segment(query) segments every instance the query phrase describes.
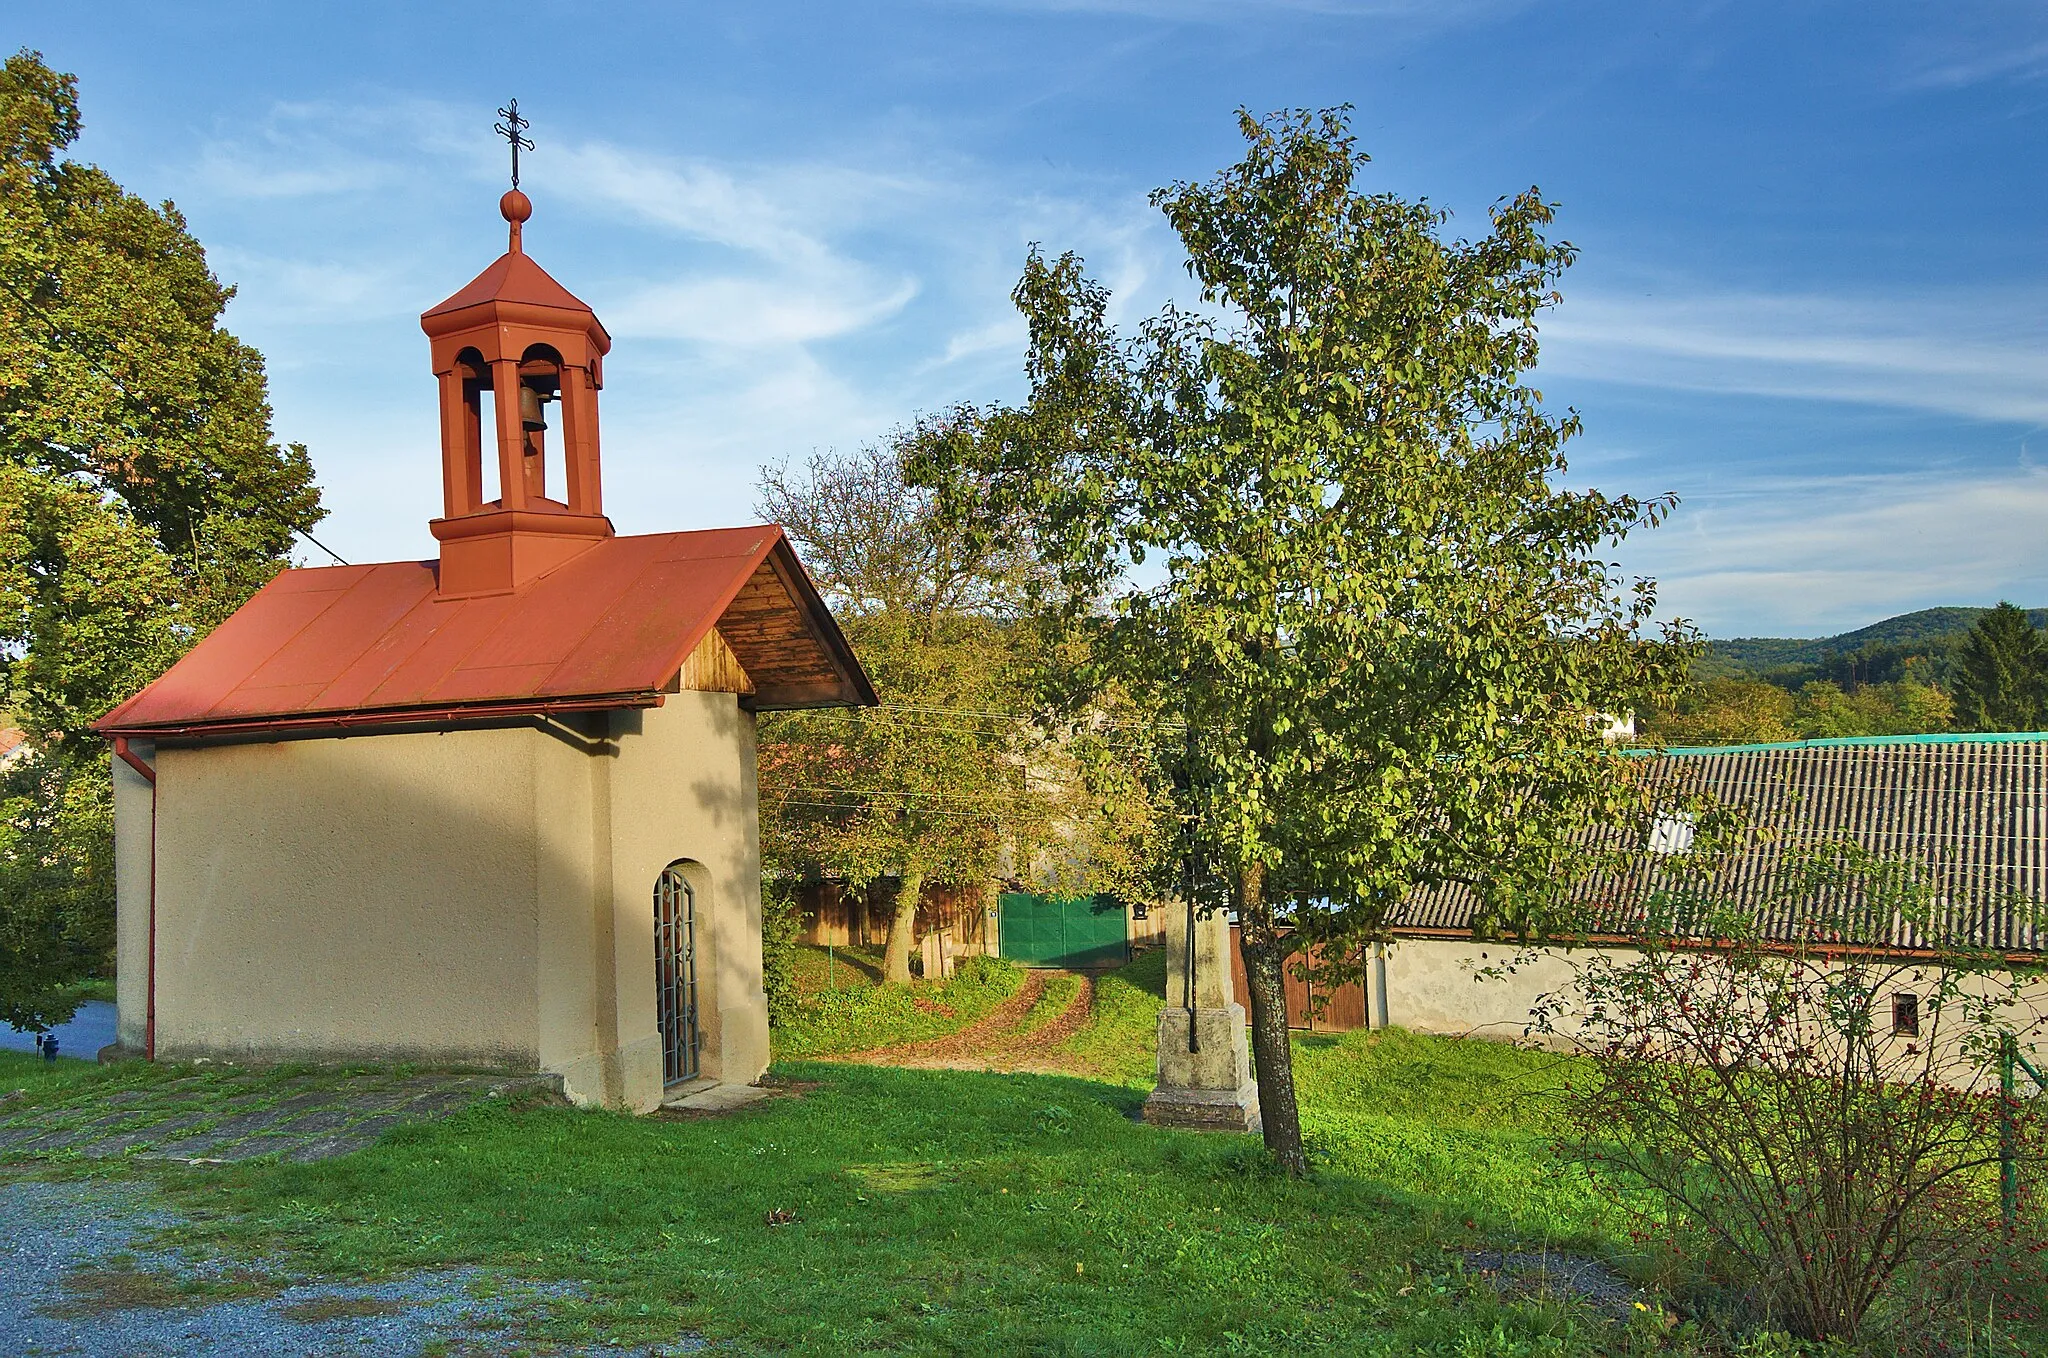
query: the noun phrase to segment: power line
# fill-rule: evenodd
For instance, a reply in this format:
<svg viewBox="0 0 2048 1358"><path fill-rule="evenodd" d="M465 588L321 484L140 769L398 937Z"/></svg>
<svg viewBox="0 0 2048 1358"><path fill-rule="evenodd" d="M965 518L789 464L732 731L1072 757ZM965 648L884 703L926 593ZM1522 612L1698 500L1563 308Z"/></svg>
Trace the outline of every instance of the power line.
<svg viewBox="0 0 2048 1358"><path fill-rule="evenodd" d="M1000 818L990 813L952 810L936 808L920 808L920 814L983 821L1000 820ZM785 799L777 802L777 806L800 806L842 811L861 810L859 806L849 806L843 803Z"/></svg>
<svg viewBox="0 0 2048 1358"><path fill-rule="evenodd" d="M0 279L0 288L45 325L53 342L79 359L107 380L131 403L147 405L126 384L121 378L76 344L59 323L31 299L22 295L11 283ZM274 511L269 511L273 520L293 534L302 537L341 565L349 565L347 561L312 535L310 531L295 526Z"/></svg>

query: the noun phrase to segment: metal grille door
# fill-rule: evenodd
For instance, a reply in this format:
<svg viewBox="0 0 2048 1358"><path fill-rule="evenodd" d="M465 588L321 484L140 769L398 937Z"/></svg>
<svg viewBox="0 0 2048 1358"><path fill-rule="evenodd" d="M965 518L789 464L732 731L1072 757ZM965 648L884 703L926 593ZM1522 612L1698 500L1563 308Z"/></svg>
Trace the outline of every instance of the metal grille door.
<svg viewBox="0 0 2048 1358"><path fill-rule="evenodd" d="M664 869L654 892L656 969L660 1034L663 1048L665 1083L670 1085L696 1078L698 1071L698 1029L694 956L694 892L677 867Z"/></svg>

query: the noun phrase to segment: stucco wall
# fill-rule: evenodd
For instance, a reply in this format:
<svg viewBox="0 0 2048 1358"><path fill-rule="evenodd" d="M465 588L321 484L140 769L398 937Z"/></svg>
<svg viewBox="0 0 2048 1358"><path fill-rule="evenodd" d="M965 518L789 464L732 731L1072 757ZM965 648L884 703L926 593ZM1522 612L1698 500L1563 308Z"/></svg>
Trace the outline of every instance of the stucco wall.
<svg viewBox="0 0 2048 1358"><path fill-rule="evenodd" d="M535 833L535 811L553 740L531 728L400 734L157 750L157 1054L279 1059L336 1055L539 1067L538 894L542 878L575 873L575 864L540 862L560 845Z"/></svg>
<svg viewBox="0 0 2048 1358"><path fill-rule="evenodd" d="M616 934L618 1050L631 1104L659 1088L661 1071L654 982L653 892L660 873L679 860L696 896L697 968L701 1074L740 1084L756 1080L768 1064L767 1014L761 979L761 919L754 719L730 693L672 693L662 708L615 713L612 719L618 752L611 765L613 895L619 903ZM623 814L626 807L655 808L651 814Z"/></svg>
<svg viewBox="0 0 2048 1358"><path fill-rule="evenodd" d="M1514 945L1487 945L1458 940L1402 939L1385 948L1385 978L1375 1006L1384 998L1386 1022L1420 1032L1520 1040L1531 1021L1531 1009L1541 995L1559 990L1570 983L1573 965L1562 954L1546 953L1522 961L1511 976L1489 980L1481 974L1518 956Z"/></svg>
<svg viewBox="0 0 2048 1358"><path fill-rule="evenodd" d="M766 1068L769 1044L760 970L760 900L754 722L733 694L669 694L666 705L543 730L529 726L161 749L156 758L157 1052L166 1058L411 1060L495 1065L559 1072L576 1100L650 1110L663 1096L653 948L653 892L662 869L679 860L696 893L702 1075L751 1082ZM141 776L116 765L121 1040L140 1047L146 1011L151 792Z"/></svg>
<svg viewBox="0 0 2048 1358"><path fill-rule="evenodd" d="M152 793L150 783L124 761L113 756L112 775L115 816L115 867L117 900L122 904L117 916L116 957L117 1043L138 1051L144 1047L147 1008L149 924L148 914L153 834L151 821ZM139 741L132 749L146 762L154 758L153 746Z"/></svg>
<svg viewBox="0 0 2048 1358"><path fill-rule="evenodd" d="M1536 1002L1548 993L1570 995L1574 970L1597 955L1627 966L1641 955L1628 949L1520 950L1513 945L1481 944L1461 940L1407 938L1386 949L1385 1010L1388 1022L1413 1031L1523 1041ZM1995 1079L1959 1047L1970 1026L1959 1018L1936 1030L1933 1015L1924 1008L1933 983L1906 970L1895 988L1922 995L1924 1025L1922 1038L1888 1037L1888 1041L1933 1043L1935 1063L1947 1082L1962 1087L1995 1085ZM2021 990L2017 1007L2007 1011L2042 1065L2048 1043L2048 979L2029 979ZM1554 1037L1530 1034L1531 1039L1568 1050L1578 1031L1568 1003L1559 1016ZM1963 989L1979 996L2003 995L2001 980L1966 979ZM1511 960L1512 972L1499 974Z"/></svg>

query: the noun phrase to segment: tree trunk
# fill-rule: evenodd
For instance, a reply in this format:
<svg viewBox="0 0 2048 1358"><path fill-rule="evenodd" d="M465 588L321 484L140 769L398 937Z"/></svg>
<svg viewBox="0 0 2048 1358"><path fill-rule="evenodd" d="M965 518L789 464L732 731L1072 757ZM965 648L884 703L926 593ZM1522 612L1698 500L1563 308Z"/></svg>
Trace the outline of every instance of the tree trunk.
<svg viewBox="0 0 2048 1358"><path fill-rule="evenodd" d="M1261 874L1250 874L1240 892L1240 936L1251 1008L1251 1039L1265 1146L1278 1165L1292 1177L1308 1174L1291 1066L1291 1049L1287 1020L1284 967L1291 952L1284 937L1274 931L1271 906L1260 899Z"/></svg>
<svg viewBox="0 0 2048 1358"><path fill-rule="evenodd" d="M920 870L906 870L900 878L885 948L884 977L885 982L908 982L912 979L909 964L910 953L917 911L924 876Z"/></svg>

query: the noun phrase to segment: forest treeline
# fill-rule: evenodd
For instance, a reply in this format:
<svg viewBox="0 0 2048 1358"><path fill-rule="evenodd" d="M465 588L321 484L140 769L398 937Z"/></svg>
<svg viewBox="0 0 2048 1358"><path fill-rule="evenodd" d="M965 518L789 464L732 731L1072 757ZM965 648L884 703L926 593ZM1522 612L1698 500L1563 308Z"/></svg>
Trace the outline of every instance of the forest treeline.
<svg viewBox="0 0 2048 1358"><path fill-rule="evenodd" d="M1901 615L1840 636L1812 640L1750 639L1711 642L1693 665L1693 682L1675 705L1638 715L1645 736L1671 746L1759 743L1804 739L1970 731L2033 731L2048 724L2048 609L2025 610L2003 602L1993 609L1950 607Z"/></svg>

